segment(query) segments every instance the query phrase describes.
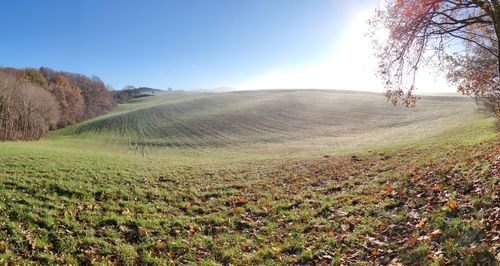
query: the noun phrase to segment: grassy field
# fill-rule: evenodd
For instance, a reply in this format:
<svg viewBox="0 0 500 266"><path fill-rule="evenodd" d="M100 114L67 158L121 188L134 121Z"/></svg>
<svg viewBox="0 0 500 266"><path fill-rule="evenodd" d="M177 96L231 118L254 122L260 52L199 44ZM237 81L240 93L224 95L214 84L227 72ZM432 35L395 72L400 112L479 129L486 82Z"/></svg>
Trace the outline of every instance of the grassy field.
<svg viewBox="0 0 500 266"><path fill-rule="evenodd" d="M434 264L495 265L500 250L499 211L500 139L493 120L477 113L473 101L459 97L425 97L416 109L396 108L386 103L382 95L354 92L297 90L223 93L174 93L136 99L120 106L115 112L53 133L49 138L36 142L11 142L0 145L0 264L111 264L134 265L197 264L207 265L290 264Z"/></svg>
<svg viewBox="0 0 500 266"><path fill-rule="evenodd" d="M355 150L366 150L373 147L385 147L418 142L450 131L454 131L482 118L475 112L476 106L469 98L459 97L424 97L418 108L414 109L393 106L387 103L381 94L340 91L310 90L291 90L287 91L263 91L218 93L172 93L136 99L122 105L113 113L57 132L51 137L56 147L64 138L69 140L61 145L65 147L72 144L99 147L104 146L104 151L126 154L135 153L145 153L154 156L169 156L179 162L182 157L191 163L193 153L197 155L196 163L201 158L213 161L222 159L239 158L243 160L289 156L320 155L324 152L351 152ZM91 145L98 142L103 145Z"/></svg>

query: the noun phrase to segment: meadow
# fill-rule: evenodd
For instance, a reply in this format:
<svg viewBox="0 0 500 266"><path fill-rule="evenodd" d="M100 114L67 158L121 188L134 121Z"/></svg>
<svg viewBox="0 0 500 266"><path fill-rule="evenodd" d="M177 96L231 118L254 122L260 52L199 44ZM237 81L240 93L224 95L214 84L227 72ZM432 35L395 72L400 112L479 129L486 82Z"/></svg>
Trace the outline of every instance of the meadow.
<svg viewBox="0 0 500 266"><path fill-rule="evenodd" d="M368 150L372 147L385 147L413 143L455 130L482 119L483 115L477 113L475 104L468 97L424 97L417 108L395 107L387 103L381 94L343 91L305 90L267 91L216 93L168 93L134 99L119 106L115 112L56 132L44 143L62 147L85 145L87 149L96 149L114 154L148 154L155 157L168 156L172 161L181 162L185 159L190 163L199 162L201 158L215 163L221 159L267 159L309 155L313 154L320 155L325 152L348 152ZM194 153L197 159L190 160Z"/></svg>
<svg viewBox="0 0 500 266"><path fill-rule="evenodd" d="M134 99L120 105L114 112L51 133L48 138L35 142L4 142L0 146L0 263L20 265L31 264L147 265L192 264L208 265L373 264L432 264L495 265L500 250L499 213L500 140L494 119L477 112L474 102L466 97L424 96L416 109L390 106L380 94L344 91L296 90L215 93L167 93Z"/></svg>

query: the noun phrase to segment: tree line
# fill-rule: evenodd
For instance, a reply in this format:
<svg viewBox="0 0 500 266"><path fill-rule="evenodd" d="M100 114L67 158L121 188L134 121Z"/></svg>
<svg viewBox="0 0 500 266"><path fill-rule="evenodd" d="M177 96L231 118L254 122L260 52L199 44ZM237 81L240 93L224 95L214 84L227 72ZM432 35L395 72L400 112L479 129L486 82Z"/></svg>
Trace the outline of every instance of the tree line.
<svg viewBox="0 0 500 266"><path fill-rule="evenodd" d="M112 93L113 100L118 103L123 103L129 100L140 96L141 92L140 90L134 87L129 85L130 86L126 86L121 90L117 91L113 90Z"/></svg>
<svg viewBox="0 0 500 266"><path fill-rule="evenodd" d="M35 140L46 135L49 130L61 128L108 112L113 109L116 105L108 88L98 77L88 77L80 74L57 71L43 67L39 69L29 68L24 69L6 68L0 68L0 140Z"/></svg>
<svg viewBox="0 0 500 266"><path fill-rule="evenodd" d="M134 98L151 96L155 94L155 90L157 92L162 92L162 90L146 87L139 87L137 88L131 85L127 85L121 90L112 90L111 92L113 100L117 103L123 103L129 100ZM167 92L173 92L172 88L168 88Z"/></svg>

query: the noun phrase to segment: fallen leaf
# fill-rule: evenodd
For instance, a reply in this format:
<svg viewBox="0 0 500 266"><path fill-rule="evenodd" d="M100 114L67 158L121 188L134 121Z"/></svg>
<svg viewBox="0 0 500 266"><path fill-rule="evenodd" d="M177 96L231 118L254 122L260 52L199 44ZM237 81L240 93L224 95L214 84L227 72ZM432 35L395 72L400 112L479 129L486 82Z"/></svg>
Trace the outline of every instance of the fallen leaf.
<svg viewBox="0 0 500 266"><path fill-rule="evenodd" d="M145 228L141 227L138 228L138 233L141 235L146 235L147 237L147 232Z"/></svg>
<svg viewBox="0 0 500 266"><path fill-rule="evenodd" d="M443 231L442 233L442 230L438 229L434 231L431 233L431 234L432 237L436 237L442 235Z"/></svg>
<svg viewBox="0 0 500 266"><path fill-rule="evenodd" d="M411 246L415 244L416 243L418 239L417 238L413 236L414 237L409 238L406 242L406 244Z"/></svg>
<svg viewBox="0 0 500 266"><path fill-rule="evenodd" d="M430 237L426 236L420 236L420 237L416 239L419 241L425 241L430 240Z"/></svg>
<svg viewBox="0 0 500 266"><path fill-rule="evenodd" d="M196 227L195 226L191 224L190 226L189 224L190 231L189 229L190 233L195 233L196 231Z"/></svg>
<svg viewBox="0 0 500 266"><path fill-rule="evenodd" d="M458 205L456 201L454 200L452 200L448 202L448 206L451 207L449 208L453 210L458 208Z"/></svg>
<svg viewBox="0 0 500 266"><path fill-rule="evenodd" d="M392 193L393 192L393 188L391 184L387 184L386 189L386 190L388 193Z"/></svg>
<svg viewBox="0 0 500 266"><path fill-rule="evenodd" d="M427 220L427 218L422 219L419 223L418 222L417 228L422 228L425 224Z"/></svg>
<svg viewBox="0 0 500 266"><path fill-rule="evenodd" d="M432 191L437 192L439 192L441 190L441 186L440 188L439 184L434 184L429 187Z"/></svg>
<svg viewBox="0 0 500 266"><path fill-rule="evenodd" d="M161 242L159 244L158 242L155 246L155 249L160 250L160 251L164 249L165 249L166 245L165 243Z"/></svg>
<svg viewBox="0 0 500 266"><path fill-rule="evenodd" d="M243 197L239 197L237 200L237 203L241 204L245 204L249 202L249 201L248 199Z"/></svg>

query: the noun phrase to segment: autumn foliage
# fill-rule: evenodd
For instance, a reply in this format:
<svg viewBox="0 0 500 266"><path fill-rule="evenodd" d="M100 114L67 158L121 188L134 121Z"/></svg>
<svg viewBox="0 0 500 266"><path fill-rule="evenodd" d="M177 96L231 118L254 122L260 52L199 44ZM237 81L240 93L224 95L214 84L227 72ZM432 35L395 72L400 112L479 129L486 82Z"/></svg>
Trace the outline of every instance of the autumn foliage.
<svg viewBox="0 0 500 266"><path fill-rule="evenodd" d="M61 113L62 114L58 123L58 127L64 127L73 123L79 120L82 114L83 110L83 98L80 93L80 89L77 87L72 85L68 79L64 75L60 74L56 74L51 78L50 83L49 90L55 97L58 103L58 106Z"/></svg>
<svg viewBox="0 0 500 266"><path fill-rule="evenodd" d="M101 80L95 77L91 78L78 74L62 72L57 72L47 68L36 69L30 68L25 69L3 68L0 71L0 140L34 140L46 135L50 129L61 128L110 111L114 106L109 91Z"/></svg>
<svg viewBox="0 0 500 266"><path fill-rule="evenodd" d="M35 85L21 81L13 75L5 73L0 73L0 140L30 139L36 139L46 134L51 127L55 126L57 122L60 118L55 97L49 92Z"/></svg>
<svg viewBox="0 0 500 266"><path fill-rule="evenodd" d="M422 65L435 64L442 66L443 70L447 75L451 84L455 85L460 93L475 97L488 105L493 112L500 117L500 56L499 49L500 29L500 0L461 0L457 1L435 0L394 0L387 2L383 8L379 9L371 21L374 37L376 32L382 28L388 29L389 35L388 40L378 40L374 38L374 46L378 50L379 64L379 75L383 81L387 91L386 95L392 103L410 106L414 106L418 98L414 96L416 73Z"/></svg>

